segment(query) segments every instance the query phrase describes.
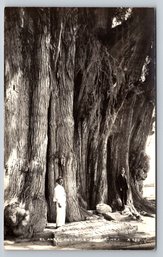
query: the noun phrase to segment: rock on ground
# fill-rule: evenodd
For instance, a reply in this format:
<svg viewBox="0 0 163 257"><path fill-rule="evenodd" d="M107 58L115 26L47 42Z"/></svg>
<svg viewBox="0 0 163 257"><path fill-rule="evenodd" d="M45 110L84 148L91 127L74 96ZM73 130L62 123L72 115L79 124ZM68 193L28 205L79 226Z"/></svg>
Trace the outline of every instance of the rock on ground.
<svg viewBox="0 0 163 257"><path fill-rule="evenodd" d="M112 208L108 205L103 203L100 203L96 205L96 211L101 214L106 214L104 213L112 212Z"/></svg>

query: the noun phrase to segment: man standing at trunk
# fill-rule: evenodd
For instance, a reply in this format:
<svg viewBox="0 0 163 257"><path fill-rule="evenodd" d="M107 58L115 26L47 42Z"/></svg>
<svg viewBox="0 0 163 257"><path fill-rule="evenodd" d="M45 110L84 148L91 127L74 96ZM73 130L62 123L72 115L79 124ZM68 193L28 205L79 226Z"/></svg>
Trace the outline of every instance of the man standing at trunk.
<svg viewBox="0 0 163 257"><path fill-rule="evenodd" d="M53 200L56 204L56 228L57 228L65 224L66 210L66 194L63 185L63 179L60 175L56 181L56 187L54 189L54 195Z"/></svg>
<svg viewBox="0 0 163 257"><path fill-rule="evenodd" d="M117 182L118 190L122 203L122 207L124 210L124 208L127 203L127 197L128 185L126 175L125 169L122 167L120 174L118 177Z"/></svg>

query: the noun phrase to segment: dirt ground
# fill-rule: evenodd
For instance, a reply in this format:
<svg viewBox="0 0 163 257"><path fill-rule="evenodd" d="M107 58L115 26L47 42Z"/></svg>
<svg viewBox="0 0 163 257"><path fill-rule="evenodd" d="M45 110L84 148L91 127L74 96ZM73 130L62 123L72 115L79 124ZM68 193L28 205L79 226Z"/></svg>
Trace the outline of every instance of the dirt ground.
<svg viewBox="0 0 163 257"><path fill-rule="evenodd" d="M91 221L92 220L71 223L67 224L61 228L55 229L55 223L48 223L44 233L40 234L36 239L28 241L29 240L14 240L12 239L4 241L5 250L81 250L93 250L126 249L155 249L155 229L156 231L155 217L142 217L142 221L135 221L121 222L101 220L95 221L97 220Z"/></svg>

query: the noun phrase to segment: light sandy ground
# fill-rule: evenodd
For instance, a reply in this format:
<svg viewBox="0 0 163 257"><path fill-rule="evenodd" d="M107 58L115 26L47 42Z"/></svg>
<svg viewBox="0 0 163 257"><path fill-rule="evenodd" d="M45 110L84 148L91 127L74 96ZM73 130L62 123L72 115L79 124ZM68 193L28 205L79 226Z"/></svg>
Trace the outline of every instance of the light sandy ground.
<svg viewBox="0 0 163 257"><path fill-rule="evenodd" d="M98 250L103 249L105 250L110 249L153 249L155 246L155 218L147 217L143 217L143 221L134 221L126 222L133 227L137 226L138 228L137 232L132 235L128 235L117 234L113 233L111 237L104 238L104 240L97 238L97 240L92 240L94 236L85 242L79 240L73 243L72 244L72 239L69 245L61 246L53 246L51 241L47 239L46 240L34 241L30 242L20 241L18 242L6 240L4 243L5 250L63 250L96 249ZM110 221L109 224L111 231L110 235L119 223ZM53 227L56 224L50 224L52 230L56 233ZM122 227L124 222L121 222ZM71 230L73 226L71 223ZM108 222L107 220L103 222ZM89 232L85 234L87 234L91 231L87 231Z"/></svg>
<svg viewBox="0 0 163 257"><path fill-rule="evenodd" d="M143 191L143 197L148 198L146 199L151 200L155 199L155 195L156 191L155 193L155 187L153 185L147 186L148 185L144 186Z"/></svg>

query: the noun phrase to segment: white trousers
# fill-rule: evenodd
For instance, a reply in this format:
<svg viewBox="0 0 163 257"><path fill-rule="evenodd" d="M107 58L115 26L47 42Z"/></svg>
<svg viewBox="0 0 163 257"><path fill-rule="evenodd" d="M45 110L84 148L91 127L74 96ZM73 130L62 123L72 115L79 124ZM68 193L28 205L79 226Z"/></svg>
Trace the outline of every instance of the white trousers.
<svg viewBox="0 0 163 257"><path fill-rule="evenodd" d="M56 203L56 225L57 227L62 226L65 224L66 209L66 205L62 205L62 207L60 207L59 208L58 203Z"/></svg>

